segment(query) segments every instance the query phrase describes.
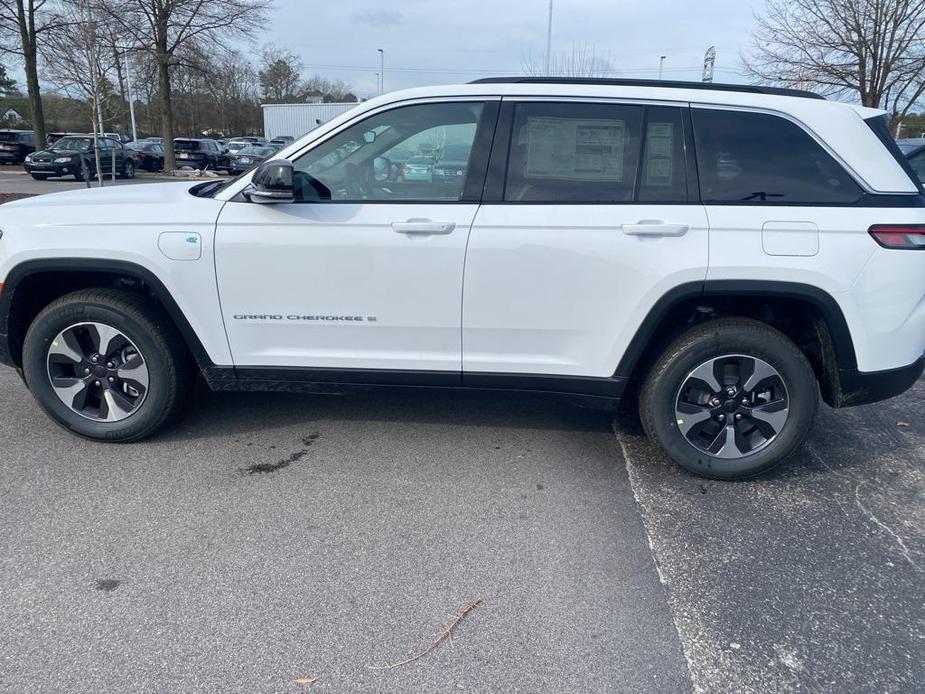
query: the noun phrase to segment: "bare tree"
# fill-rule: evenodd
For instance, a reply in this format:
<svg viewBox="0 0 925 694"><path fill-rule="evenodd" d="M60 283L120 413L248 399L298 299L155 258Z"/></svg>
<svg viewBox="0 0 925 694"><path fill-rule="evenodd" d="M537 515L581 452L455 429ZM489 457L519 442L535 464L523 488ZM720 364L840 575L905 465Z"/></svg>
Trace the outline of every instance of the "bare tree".
<svg viewBox="0 0 925 694"><path fill-rule="evenodd" d="M535 57L529 52L522 60L523 69L528 76L582 77L603 77L610 76L620 71L614 69L609 57L600 55L591 47L580 45L573 45L571 52L554 53L550 56L549 65L549 74L547 75L545 56Z"/></svg>
<svg viewBox="0 0 925 694"><path fill-rule="evenodd" d="M38 72L38 44L43 41L49 33L60 26L60 19L54 11L53 5L47 0L0 0L0 50L16 55L23 61L28 95L32 112L32 120L36 144L41 146L45 139L45 121Z"/></svg>
<svg viewBox="0 0 925 694"><path fill-rule="evenodd" d="M259 81L262 96L266 103L286 103L300 100L302 63L294 53L278 50L270 45L263 48L261 60L261 67L259 73Z"/></svg>
<svg viewBox="0 0 925 694"><path fill-rule="evenodd" d="M271 6L271 0L95 0L97 7L119 26L124 34L131 39L137 50L149 52L156 60L158 81L158 98L165 152L165 169L172 170L175 164L173 142L174 131L171 74L181 50L195 44L219 47L236 38L250 38L253 27L261 26L264 16Z"/></svg>
<svg viewBox="0 0 925 694"><path fill-rule="evenodd" d="M925 90L925 0L768 0L765 13L757 16L750 56L743 56L746 72L760 81L814 89L832 96L856 96L864 106L888 108L899 121L919 100Z"/></svg>

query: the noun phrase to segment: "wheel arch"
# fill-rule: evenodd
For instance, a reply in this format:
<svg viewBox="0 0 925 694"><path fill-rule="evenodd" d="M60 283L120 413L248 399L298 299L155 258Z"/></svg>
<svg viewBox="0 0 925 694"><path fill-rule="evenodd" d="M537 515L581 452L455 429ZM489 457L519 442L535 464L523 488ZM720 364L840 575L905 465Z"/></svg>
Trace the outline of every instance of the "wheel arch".
<svg viewBox="0 0 925 694"><path fill-rule="evenodd" d="M204 370L213 366L212 361L182 310L161 280L149 268L127 261L104 259L51 258L25 261L12 268L2 284L0 297L0 359L18 367L22 362L22 349L26 331L37 314L54 299L74 291L94 287L115 287L145 295L155 300L166 313L200 368Z"/></svg>
<svg viewBox="0 0 925 694"><path fill-rule="evenodd" d="M680 285L662 296L650 310L625 351L614 375L636 382L642 379L663 349L680 333L695 324L718 317L740 316L758 319L778 329L796 342L810 361L826 402L834 406L841 404L841 372L857 370L855 348L847 322L837 302L828 292L808 284L779 281L751 280L710 280Z"/></svg>

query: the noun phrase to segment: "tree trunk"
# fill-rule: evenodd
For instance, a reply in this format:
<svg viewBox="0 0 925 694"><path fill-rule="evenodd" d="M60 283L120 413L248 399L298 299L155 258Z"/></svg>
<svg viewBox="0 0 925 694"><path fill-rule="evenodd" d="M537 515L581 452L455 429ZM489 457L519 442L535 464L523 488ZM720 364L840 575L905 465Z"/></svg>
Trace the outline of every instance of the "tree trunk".
<svg viewBox="0 0 925 694"><path fill-rule="evenodd" d="M175 158L173 138L174 129L170 78L169 69L169 55L158 53L159 97L158 101L161 112L161 119L163 143L165 158L164 170L169 173L175 170Z"/></svg>
<svg viewBox="0 0 925 694"><path fill-rule="evenodd" d="M44 114L37 71L35 50L33 45L25 54L25 69L27 88L31 110L35 145L38 150L44 149L46 136Z"/></svg>
<svg viewBox="0 0 925 694"><path fill-rule="evenodd" d="M19 27L21 40L28 95L32 112L32 120L34 135L34 142L37 150L44 149L46 137L44 115L37 69L36 41L34 8L30 2L27 10L22 1L17 4L17 19Z"/></svg>

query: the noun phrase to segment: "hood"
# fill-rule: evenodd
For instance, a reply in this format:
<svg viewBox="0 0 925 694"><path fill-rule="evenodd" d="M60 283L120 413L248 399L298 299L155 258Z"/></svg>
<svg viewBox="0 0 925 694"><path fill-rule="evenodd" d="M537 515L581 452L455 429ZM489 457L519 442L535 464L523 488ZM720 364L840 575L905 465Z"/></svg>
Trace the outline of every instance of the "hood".
<svg viewBox="0 0 925 694"><path fill-rule="evenodd" d="M24 208L83 207L110 205L135 205L168 204L180 200L187 200L190 196L188 191L203 181L158 183L109 186L98 188L82 189L46 194L9 202L0 206L0 214L7 210Z"/></svg>

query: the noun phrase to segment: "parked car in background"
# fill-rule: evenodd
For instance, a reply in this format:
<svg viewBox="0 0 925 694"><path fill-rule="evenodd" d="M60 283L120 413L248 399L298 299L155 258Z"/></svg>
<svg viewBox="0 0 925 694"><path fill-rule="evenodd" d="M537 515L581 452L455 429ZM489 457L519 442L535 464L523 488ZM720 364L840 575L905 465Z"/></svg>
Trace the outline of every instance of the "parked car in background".
<svg viewBox="0 0 925 694"><path fill-rule="evenodd" d="M467 164L469 157L469 147L456 145L446 147L442 156L433 167L433 180L436 182L444 182L451 185L458 186L465 176L467 169Z"/></svg>
<svg viewBox="0 0 925 694"><path fill-rule="evenodd" d="M296 139L294 137L285 135L274 137L271 141L270 139L270 144L277 145L281 148L293 143Z"/></svg>
<svg viewBox="0 0 925 694"><path fill-rule="evenodd" d="M163 170L165 160L163 147L160 143L152 141L133 141L125 145L126 149L135 160L136 168L151 172Z"/></svg>
<svg viewBox="0 0 925 694"><path fill-rule="evenodd" d="M63 136L49 148L26 156L23 167L35 180L44 180L51 177L61 177L71 175L77 180L83 180L86 173L91 178L97 174L94 146L94 137L90 135ZM129 151L125 149L121 142L110 138L97 138L99 149L100 171L105 174L112 174L114 161L117 175L124 178L133 178L135 173L135 161Z"/></svg>
<svg viewBox="0 0 925 694"><path fill-rule="evenodd" d="M235 154L229 155L228 172L234 175L242 173L265 161L279 151L276 147L252 145L251 146L238 150Z"/></svg>
<svg viewBox="0 0 925 694"><path fill-rule="evenodd" d="M242 141L251 143L256 144L263 144L268 141L263 137L257 136L251 136L243 135L241 136L237 136L229 139L229 141Z"/></svg>
<svg viewBox="0 0 925 694"><path fill-rule="evenodd" d="M230 140L223 144L228 154L235 154L242 149L254 145L254 143L243 140Z"/></svg>
<svg viewBox="0 0 925 694"><path fill-rule="evenodd" d="M431 182L433 178L434 159L430 157L413 157L402 166L401 177L403 181L412 182Z"/></svg>
<svg viewBox="0 0 925 694"><path fill-rule="evenodd" d="M904 154L908 154L913 150L925 145L925 138L903 138L896 141L899 148Z"/></svg>
<svg viewBox="0 0 925 694"><path fill-rule="evenodd" d="M218 170L224 168L224 149L216 140L205 138L178 138L174 140L175 160L178 168L188 166L202 170Z"/></svg>
<svg viewBox="0 0 925 694"><path fill-rule="evenodd" d="M128 142L132 141L132 138L126 134L118 133L111 133L107 132L102 134L103 136L120 142L124 144Z"/></svg>
<svg viewBox="0 0 925 694"><path fill-rule="evenodd" d="M26 156L35 151L35 146L32 131L22 130L12 130L6 129L0 131L0 164L21 164L25 161Z"/></svg>

